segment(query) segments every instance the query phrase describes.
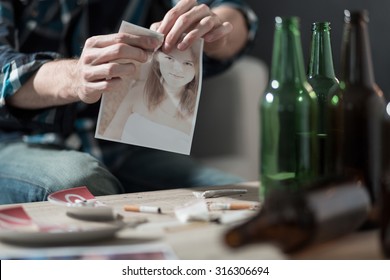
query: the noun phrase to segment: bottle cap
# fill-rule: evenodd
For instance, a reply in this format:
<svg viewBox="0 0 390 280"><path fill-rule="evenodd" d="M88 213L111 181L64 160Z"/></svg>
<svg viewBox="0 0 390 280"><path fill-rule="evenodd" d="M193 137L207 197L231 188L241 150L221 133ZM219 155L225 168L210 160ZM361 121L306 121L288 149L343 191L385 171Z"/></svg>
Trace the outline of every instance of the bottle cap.
<svg viewBox="0 0 390 280"><path fill-rule="evenodd" d="M331 29L330 24L330 22L316 22L312 23L312 31L325 30L329 30Z"/></svg>
<svg viewBox="0 0 390 280"><path fill-rule="evenodd" d="M290 16L284 17L278 16L274 18L276 19L275 20L276 26L288 25L290 24L299 25L300 21L300 18L296 16Z"/></svg>
<svg viewBox="0 0 390 280"><path fill-rule="evenodd" d="M360 21L369 22L369 14L367 10L355 10L357 11L344 10L344 21L347 23Z"/></svg>

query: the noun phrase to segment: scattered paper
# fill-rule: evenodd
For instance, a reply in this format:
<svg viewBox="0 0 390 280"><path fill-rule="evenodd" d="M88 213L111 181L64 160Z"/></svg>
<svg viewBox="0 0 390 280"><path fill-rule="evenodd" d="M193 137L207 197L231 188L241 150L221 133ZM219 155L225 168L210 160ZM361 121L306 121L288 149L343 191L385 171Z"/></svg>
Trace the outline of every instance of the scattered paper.
<svg viewBox="0 0 390 280"><path fill-rule="evenodd" d="M31 218L27 213L22 206L11 206L13 207L9 207L1 209L0 210L0 230L36 230L38 229L37 225L33 222Z"/></svg>
<svg viewBox="0 0 390 280"><path fill-rule="evenodd" d="M203 200L194 200L182 206L176 207L175 210L175 214L178 220L182 222L183 223L194 221L209 221L210 218L207 203Z"/></svg>

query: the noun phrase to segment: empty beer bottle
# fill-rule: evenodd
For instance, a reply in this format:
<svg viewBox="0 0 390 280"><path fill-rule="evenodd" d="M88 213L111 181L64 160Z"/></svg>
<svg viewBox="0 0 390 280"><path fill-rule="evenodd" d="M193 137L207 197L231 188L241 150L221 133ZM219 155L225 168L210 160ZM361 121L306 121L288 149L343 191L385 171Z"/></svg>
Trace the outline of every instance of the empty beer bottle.
<svg viewBox="0 0 390 280"><path fill-rule="evenodd" d="M390 144L390 103L388 103L384 112L384 115L382 129L382 155L381 153L382 161L382 167L380 205L380 213L381 217L380 222L380 235L381 247L385 258L390 259Z"/></svg>
<svg viewBox="0 0 390 280"><path fill-rule="evenodd" d="M260 191L260 196L262 200L269 190L277 188L284 188L295 189L315 178L317 174L318 147L317 142L317 100L316 95L307 80L304 66L298 17L276 17L275 22L274 44L270 77L269 83L262 96L260 102L260 180L261 184Z"/></svg>
<svg viewBox="0 0 390 280"><path fill-rule="evenodd" d="M322 182L308 188L295 191L279 189L273 190L269 192L259 213L251 219L244 223L228 229L224 237L225 243L232 248L239 248L245 245L256 243L272 243L280 247L283 252L290 253L316 243L320 243L353 232L364 222L370 209L370 198L366 188L358 180L333 180Z"/></svg>
<svg viewBox="0 0 390 280"><path fill-rule="evenodd" d="M346 10L344 13L345 17L343 40L342 45L340 87L330 98L330 126L340 131L339 138L334 140L333 145L342 148L335 162L339 162L341 167L339 171L345 175L360 174L363 178L370 194L373 206L377 206L376 202L380 187L380 132L382 113L385 107L385 102L382 91L375 82L369 38L368 23L368 12L364 10L351 12ZM375 215L369 219L375 220ZM373 214L378 212L373 210Z"/></svg>
<svg viewBox="0 0 390 280"><path fill-rule="evenodd" d="M318 108L318 133L319 155L318 159L319 163L319 177L324 178L332 174L332 168L333 163L331 159L327 159L326 156L330 154L326 150L326 143L332 135L328 135L329 131L327 128L327 112L328 106L327 104L329 96L335 92L338 88L339 82L335 75L333 61L330 32L331 28L329 22L316 22L312 24L312 31L310 55L307 74L307 78L317 96Z"/></svg>

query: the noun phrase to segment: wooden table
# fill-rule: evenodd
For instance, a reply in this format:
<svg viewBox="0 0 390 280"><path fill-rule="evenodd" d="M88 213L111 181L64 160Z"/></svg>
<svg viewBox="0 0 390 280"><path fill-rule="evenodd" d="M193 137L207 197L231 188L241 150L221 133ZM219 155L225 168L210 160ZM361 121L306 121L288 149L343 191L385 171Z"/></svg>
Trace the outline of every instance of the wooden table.
<svg viewBox="0 0 390 280"><path fill-rule="evenodd" d="M147 222L135 228L130 228L120 231L115 238L98 242L75 245L79 246L97 246L143 244L149 244L155 242L166 244L171 248L178 259L191 259L195 260L210 259L264 259L268 260L279 259L382 259L380 251L377 231L372 231L355 233L324 244L313 246L292 255L285 255L276 247L270 244L256 244L233 250L227 247L223 241L223 235L232 224L219 224L211 222L196 222L185 224L178 222L174 212L175 207L183 205L196 199L192 191L201 191L210 189L231 188L249 190L246 194L206 199L210 201L228 202L235 201L245 201L258 202L258 182L249 182L236 185L194 189L175 189L151 192L135 193L98 197L99 200L114 208L116 212L123 216L123 221L132 221L145 218ZM66 208L47 202L32 203L22 204L24 208L33 219L38 222L64 224L89 225L93 226L96 222L88 222L68 217L65 212ZM125 204L133 204L155 206L161 207L163 214L156 214L132 212L127 212L122 209ZM30 248L8 244L0 242L0 249L1 255L5 256L26 250L39 250L43 248ZM219 215L223 211L215 211ZM3 205L2 207L8 207L11 205ZM254 216L257 211L253 211Z"/></svg>

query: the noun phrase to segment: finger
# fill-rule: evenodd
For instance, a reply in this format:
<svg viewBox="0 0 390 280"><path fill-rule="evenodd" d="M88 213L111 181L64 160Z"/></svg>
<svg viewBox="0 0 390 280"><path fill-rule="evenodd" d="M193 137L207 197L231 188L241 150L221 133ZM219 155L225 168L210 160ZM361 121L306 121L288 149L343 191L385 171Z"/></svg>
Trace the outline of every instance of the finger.
<svg viewBox="0 0 390 280"><path fill-rule="evenodd" d="M161 22L156 22L152 24L151 24L150 28L152 31L156 31L157 33L157 31L161 25Z"/></svg>
<svg viewBox="0 0 390 280"><path fill-rule="evenodd" d="M88 50L88 52L82 54L81 59L84 64L97 65L107 63L113 61L133 61L143 63L148 60L148 52L140 48L127 45L127 44L120 43L120 44L113 45L103 48L97 48Z"/></svg>
<svg viewBox="0 0 390 280"><path fill-rule="evenodd" d="M204 29L211 30L215 24L220 24L219 20L216 16L212 17L212 13L207 5L198 5L186 13L180 16L169 32L166 36L164 47L165 51L169 52L180 40L182 34L187 32L188 30L192 30L194 25L200 27L202 27L201 30L196 31L197 34L202 34L198 38L204 35L201 33Z"/></svg>
<svg viewBox="0 0 390 280"><path fill-rule="evenodd" d="M84 102L84 103L91 104L97 102L101 97L103 93L107 87L107 81L102 81L98 82L90 82L83 84L82 89L78 94L80 100Z"/></svg>
<svg viewBox="0 0 390 280"><path fill-rule="evenodd" d="M175 7L168 11L161 22L161 23L158 29L158 32L165 34L167 34L180 16L188 11L192 8L197 5L197 4L196 0L182 0L177 3Z"/></svg>
<svg viewBox="0 0 390 280"><path fill-rule="evenodd" d="M218 40L229 34L233 29L233 25L229 22L224 22L222 25L212 30L203 37L205 41L205 42L210 43Z"/></svg>
<svg viewBox="0 0 390 280"><path fill-rule="evenodd" d="M132 64L106 63L108 64L103 64L98 66L90 67L85 71L84 70L83 79L87 82L91 82L108 81L112 79L121 78L126 76L127 77L133 76L136 72L136 67Z"/></svg>
<svg viewBox="0 0 390 280"><path fill-rule="evenodd" d="M92 82L86 82L84 85L84 91L83 95L86 96L93 96L94 94L108 92L115 92L117 88L122 88L122 83L123 79L119 78L113 78L108 80L104 80L104 79Z"/></svg>
<svg viewBox="0 0 390 280"><path fill-rule="evenodd" d="M123 90L127 91L128 89L129 81L125 79L119 78L113 78L108 80L104 80L104 79L92 82L85 82L82 87L82 89L79 93L79 96L82 101L89 104L97 102L101 97L103 93L119 93L123 92Z"/></svg>
<svg viewBox="0 0 390 280"><path fill-rule="evenodd" d="M159 46L160 43L158 39L150 36L142 36L125 33L114 33L116 34L103 35L95 36L91 37L86 40L84 48L104 48L112 45L119 44L126 44L132 46L141 48L147 50L152 50Z"/></svg>
<svg viewBox="0 0 390 280"><path fill-rule="evenodd" d="M208 29L212 25L206 24L201 23L183 38L183 40L176 47L181 51L183 51L190 47L196 40L203 37L206 43L211 43L223 38L227 35L233 30L233 25L229 22L224 22L223 24L217 27L210 30Z"/></svg>
<svg viewBox="0 0 390 280"><path fill-rule="evenodd" d="M208 36L209 40L212 39L213 41L221 38L227 34L231 32L232 26L230 23L226 22L221 25L220 19L215 16L209 16L202 19L197 26L194 27L189 33L184 36L182 40L177 46L178 49L182 51L186 50L189 47L197 40L203 37ZM206 41L209 42L211 41Z"/></svg>

